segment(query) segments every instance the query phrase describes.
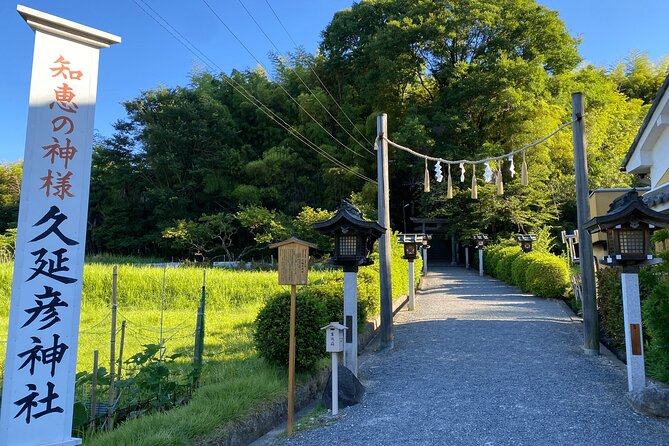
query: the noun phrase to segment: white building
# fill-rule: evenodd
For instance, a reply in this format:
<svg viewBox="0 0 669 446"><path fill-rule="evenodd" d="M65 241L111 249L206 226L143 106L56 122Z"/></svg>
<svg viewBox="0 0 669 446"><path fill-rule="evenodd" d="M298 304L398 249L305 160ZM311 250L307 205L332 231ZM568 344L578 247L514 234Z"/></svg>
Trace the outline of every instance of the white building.
<svg viewBox="0 0 669 446"><path fill-rule="evenodd" d="M630 148L623 162L623 169L628 173L647 176L650 180L650 190L643 195L646 202L651 208L657 211L664 211L669 210L669 91L669 75L661 87Z"/></svg>

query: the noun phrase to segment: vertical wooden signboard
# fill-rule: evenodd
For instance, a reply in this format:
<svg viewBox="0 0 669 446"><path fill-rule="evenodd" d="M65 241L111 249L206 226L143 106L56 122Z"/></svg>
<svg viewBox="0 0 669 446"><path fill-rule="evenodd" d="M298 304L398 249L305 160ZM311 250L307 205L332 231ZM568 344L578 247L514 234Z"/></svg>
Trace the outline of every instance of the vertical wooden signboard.
<svg viewBox="0 0 669 446"><path fill-rule="evenodd" d="M305 285L307 282L309 253L309 248L316 249L316 245L291 237L290 239L270 245L270 249L278 248L278 259L279 285L291 285L290 322L289 357L288 396L287 434L291 436L293 425L294 403L295 375L295 354L296 356L295 333L296 303L296 285Z"/></svg>
<svg viewBox="0 0 669 446"><path fill-rule="evenodd" d="M0 444L4 446L35 445L63 446L80 444L82 440L71 437L84 253L91 163L99 49L121 41L118 37L19 5L17 10L35 32L35 38L27 132L9 320L8 338L0 417Z"/></svg>

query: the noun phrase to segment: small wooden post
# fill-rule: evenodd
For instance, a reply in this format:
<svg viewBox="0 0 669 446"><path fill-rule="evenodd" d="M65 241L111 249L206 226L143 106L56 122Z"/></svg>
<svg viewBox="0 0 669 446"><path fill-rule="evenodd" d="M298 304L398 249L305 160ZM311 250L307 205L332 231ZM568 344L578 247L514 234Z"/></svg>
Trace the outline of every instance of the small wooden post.
<svg viewBox="0 0 669 446"><path fill-rule="evenodd" d="M91 401L91 411L90 428L92 432L95 432L96 426L97 404L97 386L98 364L98 352L96 349L94 352L93 377L92 375Z"/></svg>
<svg viewBox="0 0 669 446"><path fill-rule="evenodd" d="M111 320L110 360L109 376L110 382L109 386L107 422L107 430L110 431L113 429L114 406L115 392L115 378L114 374L115 370L116 330L117 306L117 265L114 265L113 269L112 286L112 297Z"/></svg>
<svg viewBox="0 0 669 446"><path fill-rule="evenodd" d="M123 352L124 352L125 331L126 329L126 320L122 320L121 333L119 351L118 365L117 380L120 381L122 377Z"/></svg>
<svg viewBox="0 0 669 446"><path fill-rule="evenodd" d="M288 393L288 419L287 434L291 436L293 428L294 401L295 379L295 327L296 305L296 285L291 285L290 321L289 361Z"/></svg>

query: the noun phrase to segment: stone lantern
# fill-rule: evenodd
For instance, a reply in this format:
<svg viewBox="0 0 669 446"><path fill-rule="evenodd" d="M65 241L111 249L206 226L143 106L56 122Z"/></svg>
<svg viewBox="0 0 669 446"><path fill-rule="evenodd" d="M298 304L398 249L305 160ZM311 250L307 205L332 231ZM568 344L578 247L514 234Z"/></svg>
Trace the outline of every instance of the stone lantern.
<svg viewBox="0 0 669 446"><path fill-rule="evenodd" d="M344 326L346 327L344 355L344 365L357 376L358 368L357 353L358 349L357 330L357 273L359 267L374 264L370 257L375 242L386 230L376 222L365 220L359 210L351 204L345 201L333 217L327 220L315 223L311 226L317 231L334 236L335 246L334 251L329 260L330 264L344 267Z"/></svg>
<svg viewBox="0 0 669 446"><path fill-rule="evenodd" d="M605 265L622 267L621 282L622 286L628 380L628 388L630 392L642 390L646 386L638 273L640 266L657 264L662 261L654 256L651 249L651 235L656 229L669 227L669 216L652 210L642 200L634 190L613 201L607 214L595 217L585 224L585 228L591 233L606 231L608 254L600 260Z"/></svg>
<svg viewBox="0 0 669 446"><path fill-rule="evenodd" d="M404 245L404 254L403 258L408 260L408 276L409 294L408 309L412 312L415 308L414 270L414 260L417 258L419 246L423 246L424 242L427 246L427 236L424 234L400 234L398 237L398 242Z"/></svg>
<svg viewBox="0 0 669 446"><path fill-rule="evenodd" d="M472 240L474 244L478 250L479 262L479 275L483 277L483 250L489 241L488 235L482 233L476 234L472 236Z"/></svg>
<svg viewBox="0 0 669 446"><path fill-rule="evenodd" d="M516 234L516 240L521 244L521 249L524 253L528 253L532 251L533 242L537 241L537 236L534 234Z"/></svg>

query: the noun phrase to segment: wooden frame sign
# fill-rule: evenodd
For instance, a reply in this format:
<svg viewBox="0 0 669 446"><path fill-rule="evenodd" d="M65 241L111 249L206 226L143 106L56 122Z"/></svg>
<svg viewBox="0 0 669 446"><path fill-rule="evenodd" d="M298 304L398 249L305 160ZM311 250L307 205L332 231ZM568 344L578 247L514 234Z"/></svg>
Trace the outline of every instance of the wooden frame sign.
<svg viewBox="0 0 669 446"><path fill-rule="evenodd" d="M284 241L273 244L268 247L272 249L278 248L278 261L279 285L305 285L307 281L309 261L309 248L316 249L316 245L292 237Z"/></svg>
<svg viewBox="0 0 669 446"><path fill-rule="evenodd" d="M295 330L296 308L296 285L305 285L307 282L309 254L309 248L316 249L316 245L292 237L284 241L269 245L269 249L278 249L278 261L279 285L291 285L290 314L289 351L288 396L287 434L292 435L294 406L295 372Z"/></svg>

